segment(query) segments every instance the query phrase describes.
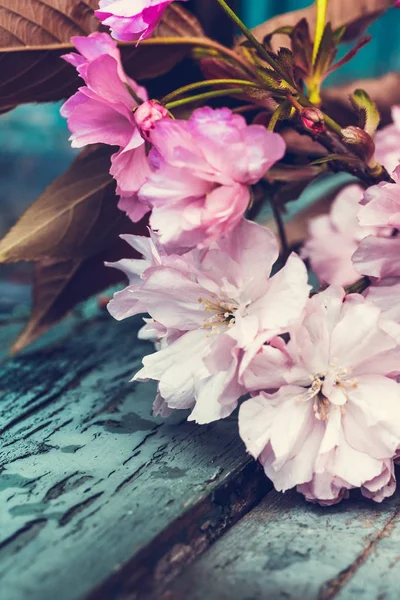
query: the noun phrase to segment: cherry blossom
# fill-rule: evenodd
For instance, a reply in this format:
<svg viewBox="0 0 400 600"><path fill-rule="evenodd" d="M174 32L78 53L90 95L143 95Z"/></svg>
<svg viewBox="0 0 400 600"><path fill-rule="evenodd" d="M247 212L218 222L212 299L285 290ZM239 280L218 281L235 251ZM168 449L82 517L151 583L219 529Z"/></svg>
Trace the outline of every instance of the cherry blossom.
<svg viewBox="0 0 400 600"><path fill-rule="evenodd" d="M283 491L295 487L309 500L323 504L333 504L348 496L350 489L359 487L364 495L378 502L394 492L393 460L400 446L400 385L394 378L400 367L400 349L397 342L382 328L380 310L359 294L346 296L341 287L331 287L308 300L303 323L290 330L290 340L286 349L286 371L281 366L281 373L286 382L278 391L272 390L268 374L271 362L265 357L266 382L257 395L242 404L239 415L240 434L249 452L263 464L267 476L271 478L277 490ZM258 385L262 385L262 360L258 359Z"/></svg>
<svg viewBox="0 0 400 600"><path fill-rule="evenodd" d="M383 128L376 133L375 138L375 157L377 161L385 166L391 174L400 163L400 106L394 106L392 109L392 115L393 123Z"/></svg>
<svg viewBox="0 0 400 600"><path fill-rule="evenodd" d="M192 408L190 419L203 424L227 416L235 409L238 399L247 391L241 381L243 369L262 346L279 334L286 331L290 323L299 318L309 294L306 269L303 262L294 254L290 256L285 267L270 278L271 269L278 256L278 246L274 235L266 228L243 219L232 236L215 242L206 250L194 250L182 256L170 255L161 258L161 264L148 266L149 255L146 250L142 284L136 285L136 278L124 291L117 294L110 304L110 312L119 319L142 312L148 312L153 320L147 324L154 338L161 329L164 341L157 352L143 359L144 368L136 374L135 380L153 379L159 381L159 393L169 408ZM136 262L132 269L124 263L123 270L137 274ZM280 355L281 350L272 343L270 350Z"/></svg>
<svg viewBox="0 0 400 600"><path fill-rule="evenodd" d="M169 111L160 103L154 100L148 100L139 106L134 113L136 124L142 136L146 141L150 141L150 135L155 126L156 122L164 118L169 117Z"/></svg>
<svg viewBox="0 0 400 600"><path fill-rule="evenodd" d="M153 32L163 15L168 6L174 0L100 0L99 9L95 13L98 18L107 26L111 29L112 34L115 39L126 42L133 41L139 41L149 37Z"/></svg>
<svg viewBox="0 0 400 600"><path fill-rule="evenodd" d="M153 171L140 190L139 197L142 202L152 207L151 227L159 233L161 243L172 252L189 250L195 246L203 247L229 233L238 225L249 204L251 196L249 186L258 182L270 167L285 154L285 142L279 134L270 132L260 125L247 125L243 116L234 114L228 109L213 109L207 107L194 111L189 121L166 119L156 122L151 134L151 141L154 147L150 155Z"/></svg>
<svg viewBox="0 0 400 600"><path fill-rule="evenodd" d="M358 218L361 225L376 227L379 232L391 232L400 228L400 166L393 172L394 183L383 182L366 190L362 204L358 212ZM399 256L400 240L394 232L390 237L380 238L375 235L370 235L361 242L353 257L353 264L357 271L361 274L379 278L400 276L400 261Z"/></svg>
<svg viewBox="0 0 400 600"><path fill-rule="evenodd" d="M74 66L85 83L62 107L61 113L68 121L68 126L72 134L70 139L72 147L79 148L92 144L101 143L119 147L118 151L112 156L110 172L118 183L117 193L122 197L120 207L127 212L133 221L139 221L150 208L137 200L137 191L144 182L149 171L144 142L135 120L133 111L138 105L138 100L147 100L147 91L125 74L122 65L119 51L116 44L107 33L94 33L87 37L75 37L71 39L80 54L72 53L64 56L65 60Z"/></svg>
<svg viewBox="0 0 400 600"><path fill-rule="evenodd" d="M352 263L352 257L362 239L371 233L375 233L378 229L359 226L357 218L359 203L363 196L363 188L357 184L352 184L343 189L336 197L333 203L329 214L320 216L313 219L309 222L309 238L302 249L301 256L309 260L312 269L318 277L321 283L340 285L348 285L359 279L359 274L355 269Z"/></svg>

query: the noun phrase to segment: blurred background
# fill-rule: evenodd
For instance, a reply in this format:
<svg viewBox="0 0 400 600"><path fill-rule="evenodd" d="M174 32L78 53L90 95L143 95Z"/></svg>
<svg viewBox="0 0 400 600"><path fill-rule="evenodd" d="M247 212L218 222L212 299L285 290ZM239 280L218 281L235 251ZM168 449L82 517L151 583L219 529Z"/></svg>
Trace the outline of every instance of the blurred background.
<svg viewBox="0 0 400 600"><path fill-rule="evenodd" d="M69 146L66 124L59 114L59 105L45 105L31 106L21 106L15 110L0 117L0 236L5 233L23 211L51 181L65 170L74 157L74 153ZM373 39L350 64L329 79L327 85L345 81L367 76L374 77L389 71L400 69L400 53L396 51L400 30L400 13L394 19L394 10L390 10L387 14L371 27ZM231 0L231 4L239 13L248 26L254 26L277 14L305 7L311 4L310 0ZM229 42L234 34L231 25L214 0L190 0L189 7L198 15L208 34L225 42ZM2 267L0 271L0 277L25 282L28 278L27 269Z"/></svg>

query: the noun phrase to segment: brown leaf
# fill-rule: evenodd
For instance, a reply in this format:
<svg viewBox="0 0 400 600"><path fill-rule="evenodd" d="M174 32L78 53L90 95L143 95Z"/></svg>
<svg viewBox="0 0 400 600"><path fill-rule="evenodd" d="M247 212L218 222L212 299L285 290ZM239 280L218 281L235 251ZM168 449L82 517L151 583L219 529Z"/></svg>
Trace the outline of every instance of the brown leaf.
<svg viewBox="0 0 400 600"><path fill-rule="evenodd" d="M342 41L352 41L363 33L367 27L383 14L387 9L394 5L392 0L331 0L328 2L327 21L331 23L334 30L346 24L346 31L342 38ZM292 26L296 25L302 18L306 18L309 22L312 33L315 29L316 13L316 8L315 3L306 8L277 16L255 28L253 32L260 41L267 35L279 28L287 25ZM285 35L276 35L272 40L272 46L276 49L282 46L289 46L289 38Z"/></svg>
<svg viewBox="0 0 400 600"><path fill-rule="evenodd" d="M70 97L82 82L77 75L75 69L59 58L64 54L73 50L70 40L73 35L86 35L99 29L100 23L94 16L93 11L98 5L98 0L2 0L0 6L0 57L1 75L0 84L0 113L22 103L55 101ZM155 34L157 37L142 42L137 48L135 43L121 45L124 65L129 75L136 79L151 79L167 72L185 56L196 42L196 38L204 35L200 25L196 18L179 6L171 5L167 11Z"/></svg>
<svg viewBox="0 0 400 600"><path fill-rule="evenodd" d="M340 123L343 127L354 124L354 110L349 99L350 95L358 88L363 89L376 104L381 116L381 125L388 124L391 120L391 109L393 105L400 104L400 73L390 73L382 77L375 79L358 80L349 84L324 90L322 95L324 108L329 115Z"/></svg>
<svg viewBox="0 0 400 600"><path fill-rule="evenodd" d="M49 186L34 204L30 206L21 218L0 243L0 262L35 261L51 258L55 259L84 258L92 255L104 247L106 241L115 238L124 216L117 208L117 198L115 194L115 183L109 174L109 159L112 149L101 146L99 148L86 150L75 160L70 169Z"/></svg>
<svg viewBox="0 0 400 600"><path fill-rule="evenodd" d="M325 156L327 153L327 149L304 133L301 133L290 127L286 127L279 132L285 140L288 153L303 156L314 157Z"/></svg>
<svg viewBox="0 0 400 600"><path fill-rule="evenodd" d="M32 313L28 323L13 345L11 351L15 353L20 351L33 342L65 316L79 303L115 284L124 280L124 275L118 270L104 266L104 261L113 261L135 255L130 246L115 236L113 243L94 256L84 259L74 259L62 261L50 260L43 260L35 265L33 293L33 304ZM135 226L136 233L145 235L145 227L140 224Z"/></svg>

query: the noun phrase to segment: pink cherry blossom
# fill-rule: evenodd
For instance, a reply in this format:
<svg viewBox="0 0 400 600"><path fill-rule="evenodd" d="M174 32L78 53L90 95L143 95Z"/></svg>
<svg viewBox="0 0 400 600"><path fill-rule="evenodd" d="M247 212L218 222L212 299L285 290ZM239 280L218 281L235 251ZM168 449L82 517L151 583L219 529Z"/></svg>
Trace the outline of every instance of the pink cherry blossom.
<svg viewBox="0 0 400 600"><path fill-rule="evenodd" d="M369 286L365 293L366 297L380 308L383 317L400 325L400 304L399 300L400 296L400 276L396 277L389 277L375 282ZM391 326L394 330L393 325Z"/></svg>
<svg viewBox="0 0 400 600"><path fill-rule="evenodd" d="M340 285L348 285L359 279L359 274L355 269L352 263L352 256L357 249L359 242L369 234L378 232L376 228L359 226L357 215L359 208L359 203L363 197L363 189L358 184L352 184L343 189L336 197L333 203L329 214L317 217L311 220L309 224L309 237L301 252L302 258L309 259L311 267L319 279L321 283Z"/></svg>
<svg viewBox="0 0 400 600"><path fill-rule="evenodd" d="M99 7L95 14L106 26L110 27L113 37L118 40L126 42L133 41L139 41L149 37L153 32L163 15L168 6L174 0L100 0Z"/></svg>
<svg viewBox="0 0 400 600"><path fill-rule="evenodd" d="M150 141L150 135L155 126L156 122L164 118L169 118L169 111L160 103L154 100L148 100L139 106L134 113L136 124L142 136L146 141Z"/></svg>
<svg viewBox="0 0 400 600"><path fill-rule="evenodd" d="M376 133L375 138L375 157L377 161L385 166L391 174L400 163L400 106L394 106L392 109L392 115L393 123L383 128Z"/></svg>
<svg viewBox="0 0 400 600"><path fill-rule="evenodd" d="M247 125L243 116L234 114L228 109L213 109L206 107L195 111L188 121L166 119L156 122L151 134L151 141L154 146L151 156L153 171L139 192L139 198L146 204L152 207L151 227L159 233L161 242L171 251L186 251L196 246L203 247L231 232L238 225L250 202L250 191L249 186L258 182L270 167L285 154L285 143L280 135L268 131L261 125Z"/></svg>
<svg viewBox="0 0 400 600"><path fill-rule="evenodd" d="M94 33L87 37L76 37L71 39L79 52L66 55L64 59L75 67L86 85L79 88L78 92L63 105L61 113L68 121L68 125L72 134L70 139L72 147L79 148L92 144L101 143L119 147L119 151L112 156L111 172L118 184L117 193L122 197L121 206L129 215L133 221L138 221L150 208L137 200L137 191L144 182L149 170L144 141L136 124L132 110L139 105L129 90L130 87L136 98L147 101L147 91L124 73L117 45L107 33Z"/></svg>
<svg viewBox="0 0 400 600"><path fill-rule="evenodd" d="M110 311L117 319L148 311L153 321L147 323L146 333L154 340L159 330L164 341L157 352L144 358L142 370L135 376L136 380L153 379L159 381L159 393L169 408L192 408L190 419L203 424L227 416L236 408L238 398L247 391L241 382L242 371L261 346L271 340L271 352L281 353L279 343L273 343L273 337L287 330L289 324L298 319L308 298L307 272L303 262L293 253L285 267L270 278L271 269L278 256L278 244L273 234L266 228L243 219L233 235L215 242L206 250L195 249L184 255L171 255L149 260L149 253L145 250L145 265L141 270L141 283L137 284L137 263L131 269L128 262L121 265L126 272L135 276L130 286L116 295L110 304Z"/></svg>
<svg viewBox="0 0 400 600"><path fill-rule="evenodd" d="M360 243L359 247L353 256L353 263L356 270L361 274L380 279L388 277L395 277L400 276L400 238L380 238L371 235L366 238Z"/></svg>
<svg viewBox="0 0 400 600"><path fill-rule="evenodd" d="M378 234L385 237L377 237L377 235L370 235L362 240L352 259L355 269L361 274L377 278L394 277L400 276L400 261L399 257L400 239L392 234L393 228L397 229L400 225L400 166L393 172L394 183L383 182L366 190L363 200L358 212L358 218L361 226L371 226L376 228Z"/></svg>
<svg viewBox="0 0 400 600"><path fill-rule="evenodd" d="M291 329L286 352L287 369L281 368L281 373L286 382L278 391L268 391L270 384L268 373L270 362L265 358L266 387L241 406L239 417L240 434L249 452L263 464L267 476L271 478L277 490L282 491L295 487L309 500L323 504L333 504L348 496L349 489L360 488L363 494L378 502L394 492L393 460L400 446L400 385L394 378L400 370L400 349L397 343L381 326L380 310L359 294L346 296L343 288L331 287L309 300L302 325ZM258 385L262 384L262 361L258 360Z"/></svg>
<svg viewBox="0 0 400 600"><path fill-rule="evenodd" d="M396 228L400 227L400 166L393 172L394 183L383 182L377 185L371 187L366 190L363 201L358 213L359 224L363 226L388 227Z"/></svg>

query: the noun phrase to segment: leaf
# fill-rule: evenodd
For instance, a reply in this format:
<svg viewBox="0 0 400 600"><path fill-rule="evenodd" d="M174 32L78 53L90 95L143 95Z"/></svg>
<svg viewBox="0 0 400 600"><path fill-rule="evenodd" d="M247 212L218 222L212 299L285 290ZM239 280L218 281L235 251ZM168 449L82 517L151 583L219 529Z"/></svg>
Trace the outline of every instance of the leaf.
<svg viewBox="0 0 400 600"><path fill-rule="evenodd" d="M271 91L279 93L279 91L284 98L288 90L288 86L276 72L271 69L266 68L262 67L256 67L257 74L262 81L265 88Z"/></svg>
<svg viewBox="0 0 400 600"><path fill-rule="evenodd" d="M346 29L341 39L342 42L348 42L353 40L360 36L370 25L393 5L393 0L331 0L328 2L327 17L327 22L330 22L334 30L346 25ZM306 8L279 15L262 24L254 29L253 32L259 40L263 40L265 36L271 34L277 29L283 27L295 26L301 19L307 18L312 33L315 29L316 13L316 8L315 3ZM289 46L290 43L286 35L275 35L272 41L275 49L283 46Z"/></svg>
<svg viewBox="0 0 400 600"><path fill-rule="evenodd" d="M326 148L316 141L307 135L292 128L282 128L279 133L281 134L285 141L288 153L300 156L312 157L325 156L327 152Z"/></svg>
<svg viewBox="0 0 400 600"><path fill-rule="evenodd" d="M329 88L324 90L322 94L323 100L323 107L328 114L343 126L354 124L354 110L349 100L350 95L358 88L363 89L376 104L381 116L381 125L388 124L391 120L391 110L393 105L400 104L400 73L390 73L380 78L359 80L355 82L338 87Z"/></svg>
<svg viewBox="0 0 400 600"><path fill-rule="evenodd" d="M333 62L337 54L337 46L331 25L328 23L325 28L324 31L314 65L313 71L318 80L321 81L323 77Z"/></svg>
<svg viewBox="0 0 400 600"><path fill-rule="evenodd" d="M104 261L115 261L122 257L127 258L136 256L131 248L116 236L112 243L94 256L83 259L75 259L60 261L50 259L41 261L35 265L33 285L33 302L32 313L26 326L13 345L11 351L13 353L19 352L34 341L64 317L79 303L117 283L124 280L124 274L116 269L105 267ZM136 233L145 234L143 225L136 225Z"/></svg>
<svg viewBox="0 0 400 600"><path fill-rule="evenodd" d="M263 45L268 48L270 48L272 37L279 34L284 35L291 36L293 30L293 26L282 26L273 31L269 34L264 37L263 41Z"/></svg>
<svg viewBox="0 0 400 600"><path fill-rule="evenodd" d="M356 89L354 93L350 96L350 100L353 106L360 116L360 121L359 126L367 132L371 137L375 134L380 122L380 115L376 103L372 101L367 92L361 89Z"/></svg>
<svg viewBox="0 0 400 600"><path fill-rule="evenodd" d="M56 101L64 99L74 93L82 81L77 75L76 70L59 58L64 54L74 50L69 38L75 35L87 35L99 28L100 24L92 12L99 5L97 0L18 0L2 0L0 7L0 60L2 76L0 82L0 113L22 103ZM207 43L200 25L197 19L180 6L171 5L166 12L152 39L145 40L137 48L135 44L121 44L123 62L128 74L136 80L151 79L167 72L189 53L192 46L196 45L196 38L203 38L203 43Z"/></svg>
<svg viewBox="0 0 400 600"><path fill-rule="evenodd" d="M270 168L264 178L269 181L274 181L295 183L309 181L315 178L321 171L318 167L307 164L305 165L296 165L281 163L278 164Z"/></svg>
<svg viewBox="0 0 400 600"><path fill-rule="evenodd" d="M107 147L101 147L84 151L74 162L68 171L53 182L35 202L30 206L17 223L0 242L0 262L35 261L51 258L56 259L79 258L91 256L104 246L105 240L115 237L124 214L117 209L117 198L115 194L115 183L109 174L111 149Z"/></svg>
<svg viewBox="0 0 400 600"><path fill-rule="evenodd" d="M309 74L311 71L312 59L313 43L310 36L309 26L306 19L301 19L293 28L290 36L292 49L295 57L297 68L302 76Z"/></svg>
<svg viewBox="0 0 400 600"><path fill-rule="evenodd" d="M227 58L211 56L208 56L200 58L200 67L203 74L206 79L245 79L249 80L249 73L237 63Z"/></svg>
<svg viewBox="0 0 400 600"><path fill-rule="evenodd" d="M343 154L329 154L328 156L319 158L310 163L310 166L316 166L325 164L331 162L337 162L350 165L357 165L360 163L360 159Z"/></svg>
<svg viewBox="0 0 400 600"><path fill-rule="evenodd" d="M341 59L331 66L327 72L327 76L341 67L346 64L356 56L361 49L371 41L372 37L368 35L364 37L357 41L356 45L347 52Z"/></svg>

